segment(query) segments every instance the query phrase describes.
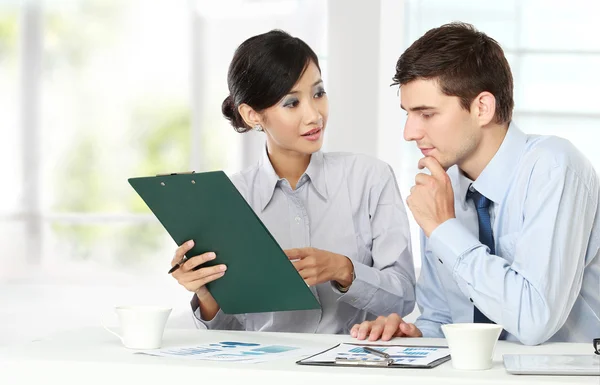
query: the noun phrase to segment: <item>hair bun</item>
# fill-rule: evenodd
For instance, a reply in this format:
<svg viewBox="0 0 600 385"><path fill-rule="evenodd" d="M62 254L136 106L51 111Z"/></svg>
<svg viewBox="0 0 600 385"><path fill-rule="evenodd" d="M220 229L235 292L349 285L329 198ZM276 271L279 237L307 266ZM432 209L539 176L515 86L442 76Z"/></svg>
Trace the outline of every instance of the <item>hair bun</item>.
<svg viewBox="0 0 600 385"><path fill-rule="evenodd" d="M241 116L235 107L232 97L229 94L224 100L221 107L222 112L223 116L227 119L236 131L241 132L245 132L249 129L243 120Z"/></svg>
<svg viewBox="0 0 600 385"><path fill-rule="evenodd" d="M233 120L234 118L234 103L230 95L229 94L224 100L221 107L222 111L222 114L229 120Z"/></svg>

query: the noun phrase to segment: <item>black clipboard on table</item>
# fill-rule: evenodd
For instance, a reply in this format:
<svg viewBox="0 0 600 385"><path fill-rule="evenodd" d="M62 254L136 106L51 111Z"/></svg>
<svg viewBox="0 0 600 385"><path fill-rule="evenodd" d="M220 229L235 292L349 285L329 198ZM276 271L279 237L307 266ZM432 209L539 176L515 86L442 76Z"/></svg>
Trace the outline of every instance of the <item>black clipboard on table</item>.
<svg viewBox="0 0 600 385"><path fill-rule="evenodd" d="M150 177L130 178L129 183L144 201L178 246L191 239L196 243L188 254L188 258L210 251L216 252L217 258L202 265L209 266L224 263L228 268L224 276L208 284L208 288L224 312L230 314L319 309L320 304L273 237L224 172L216 172L170 174Z"/></svg>
<svg viewBox="0 0 600 385"><path fill-rule="evenodd" d="M302 359L296 362L296 364L303 365L326 366L359 367L411 368L422 369L430 369L450 360L450 352L447 346L394 345L388 344L341 343L331 348L311 356ZM388 354L389 358L380 357L364 350L363 347L370 347Z"/></svg>

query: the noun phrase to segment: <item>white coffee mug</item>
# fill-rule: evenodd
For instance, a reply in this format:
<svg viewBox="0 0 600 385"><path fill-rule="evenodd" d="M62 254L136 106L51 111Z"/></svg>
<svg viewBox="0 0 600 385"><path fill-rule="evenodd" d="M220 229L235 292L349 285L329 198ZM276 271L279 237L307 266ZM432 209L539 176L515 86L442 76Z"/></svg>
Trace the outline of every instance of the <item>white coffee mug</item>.
<svg viewBox="0 0 600 385"><path fill-rule="evenodd" d="M482 323L459 323L455 324L448 324L440 326L446 338L450 351L452 364L455 369L464 370L483 370L490 369L493 364L493 357L496 344L503 328L502 325Z"/></svg>
<svg viewBox="0 0 600 385"><path fill-rule="evenodd" d="M171 308L152 306L117 306L115 310L118 316L121 329L121 335L115 332L103 325L106 330L118 337L126 348L143 350L148 349L156 349L161 347L162 339L167 320L172 310Z"/></svg>

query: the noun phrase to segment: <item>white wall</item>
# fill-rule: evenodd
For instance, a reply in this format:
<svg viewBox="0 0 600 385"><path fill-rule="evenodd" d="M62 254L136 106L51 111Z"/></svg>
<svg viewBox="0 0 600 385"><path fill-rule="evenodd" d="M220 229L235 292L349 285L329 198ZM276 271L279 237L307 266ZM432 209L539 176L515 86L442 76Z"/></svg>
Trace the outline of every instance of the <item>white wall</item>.
<svg viewBox="0 0 600 385"><path fill-rule="evenodd" d="M345 151L362 153L377 156L379 86L379 43L380 0L365 1L355 0L351 1L331 0L329 4L328 33L328 76L326 85L329 93L330 115L324 148L328 151Z"/></svg>

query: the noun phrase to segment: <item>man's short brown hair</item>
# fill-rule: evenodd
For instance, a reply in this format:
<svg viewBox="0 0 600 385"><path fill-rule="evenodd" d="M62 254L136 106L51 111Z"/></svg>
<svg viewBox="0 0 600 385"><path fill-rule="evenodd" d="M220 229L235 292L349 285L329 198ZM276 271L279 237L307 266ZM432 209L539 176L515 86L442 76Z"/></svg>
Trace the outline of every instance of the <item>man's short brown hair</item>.
<svg viewBox="0 0 600 385"><path fill-rule="evenodd" d="M513 96L513 80L509 64L500 45L493 39L478 31L470 24L455 22L430 30L417 40L402 54L397 63L394 84L403 85L417 79L437 79L441 90L446 95L459 97L461 106L468 111L473 100L480 93L486 91L494 95L496 102L495 122L501 124L510 122L514 105Z"/></svg>

